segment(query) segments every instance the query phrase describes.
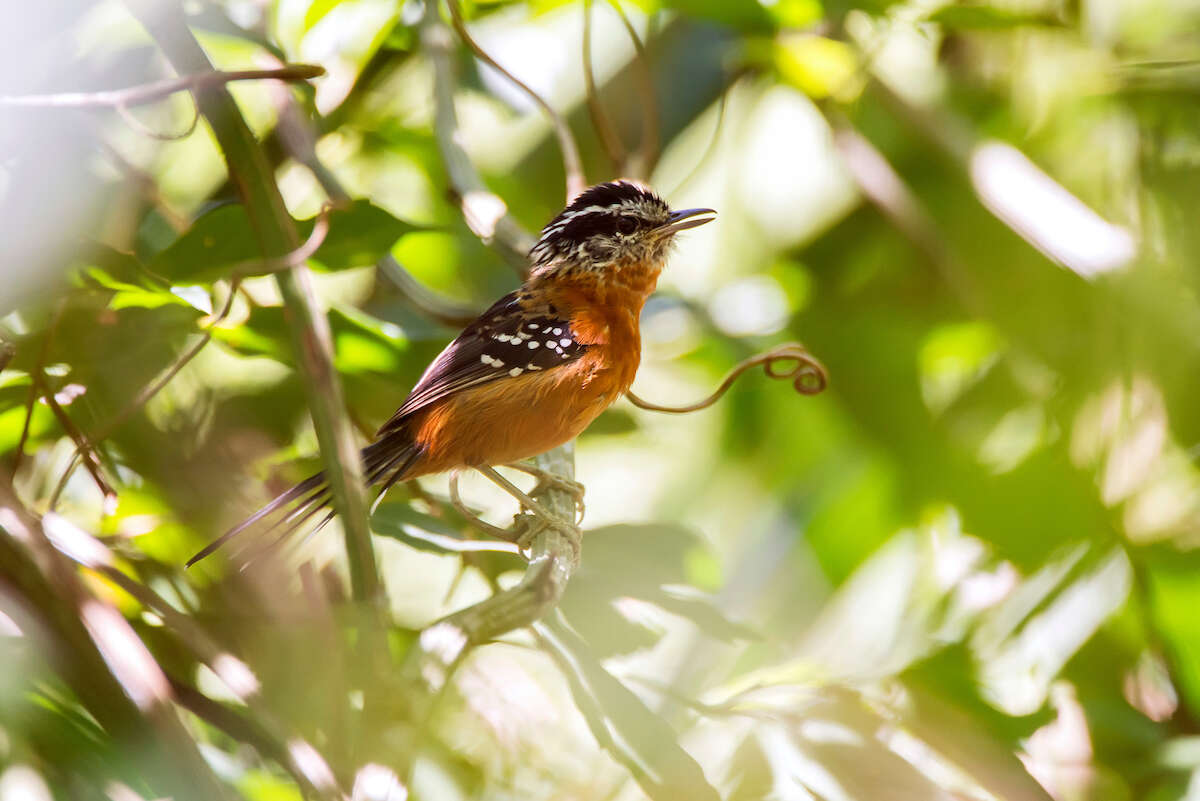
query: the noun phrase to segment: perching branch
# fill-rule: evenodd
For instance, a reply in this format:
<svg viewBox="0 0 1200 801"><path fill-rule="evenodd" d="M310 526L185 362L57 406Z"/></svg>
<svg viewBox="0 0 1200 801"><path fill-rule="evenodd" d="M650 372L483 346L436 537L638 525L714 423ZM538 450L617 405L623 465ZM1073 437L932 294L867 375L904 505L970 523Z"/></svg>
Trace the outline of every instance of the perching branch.
<svg viewBox="0 0 1200 801"><path fill-rule="evenodd" d="M309 271L302 265L275 276L285 303L293 347L303 375L334 507L342 522L354 596L374 609L367 614L376 617L383 597L368 526L362 466L353 430L348 420L340 380L332 365L332 345L329 323L315 296ZM296 225L286 209L269 162L223 83L194 95L221 148L232 180L242 199L264 256L269 258L293 252L300 246ZM153 36L169 61L180 72L199 75L213 73L212 65L187 26L181 9L172 3L167 6L147 0L127 0L131 8Z"/></svg>
<svg viewBox="0 0 1200 801"><path fill-rule="evenodd" d="M222 87L233 81L272 79L291 82L306 81L323 75L325 71L321 66L297 64L276 69L231 71L201 71L194 74L123 89L83 93L70 93L35 95L0 95L0 106L63 108L101 108L106 107L123 108L150 103L182 91L198 92L215 87Z"/></svg>
<svg viewBox="0 0 1200 801"><path fill-rule="evenodd" d="M767 376L774 379L791 380L796 391L805 395L819 394L827 387L828 375L824 366L799 343L788 343L744 360L728 373L716 391L706 398L695 403L682 406L667 406L651 403L641 398L631 391L625 392L628 399L637 407L651 411L676 414L690 413L710 407L720 399L740 376L754 367L762 365ZM790 368L779 367L781 362L795 362Z"/></svg>
<svg viewBox="0 0 1200 801"><path fill-rule="evenodd" d="M513 74L499 65L473 38L467 30L461 14L458 0L446 0L454 27L460 38L479 59L493 68L525 93L546 113L555 131L562 154L566 179L566 197L568 202L587 187L586 180L578 148L570 129L564 118L541 96Z"/></svg>
<svg viewBox="0 0 1200 801"><path fill-rule="evenodd" d="M517 523L541 527L530 536L528 568L518 584L487 599L450 615L426 628L422 633L409 666L412 673L421 676L432 690L440 690L469 649L537 621L558 604L579 563L579 554L568 535L538 516L520 515ZM564 489L549 487L533 496L547 512L562 520L573 520L576 513L575 499ZM534 459L540 470L568 479L574 479L573 443L555 449Z"/></svg>

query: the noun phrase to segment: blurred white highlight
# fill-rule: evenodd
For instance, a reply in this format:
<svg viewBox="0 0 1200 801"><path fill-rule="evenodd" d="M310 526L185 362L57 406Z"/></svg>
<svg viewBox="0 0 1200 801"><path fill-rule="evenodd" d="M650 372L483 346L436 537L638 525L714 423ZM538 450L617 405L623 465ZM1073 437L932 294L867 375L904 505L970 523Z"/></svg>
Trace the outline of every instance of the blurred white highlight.
<svg viewBox="0 0 1200 801"><path fill-rule="evenodd" d="M1125 229L1104 220L1015 148L999 142L988 142L977 147L970 156L969 169L973 186L984 205L1026 240L1050 258L1086 278L1123 267L1133 259L1136 249L1133 236Z"/></svg>
<svg viewBox="0 0 1200 801"><path fill-rule="evenodd" d="M54 797L45 781L39 773L28 765L16 764L8 768L0 776L0 801L53 801Z"/></svg>
<svg viewBox="0 0 1200 801"><path fill-rule="evenodd" d="M337 787L336 779L331 769L322 756L306 741L298 739L288 741L287 748L293 764L296 769L309 780L314 787L322 791L335 791Z"/></svg>
<svg viewBox="0 0 1200 801"><path fill-rule="evenodd" d="M385 766L372 763L361 768L356 776L352 793L352 801L405 801L408 797L408 791L393 771Z"/></svg>
<svg viewBox="0 0 1200 801"><path fill-rule="evenodd" d="M145 646L122 616L113 608L93 599L89 599L82 604L80 614L83 621L105 662L130 699L143 711L168 700L169 686L163 673Z"/></svg>
<svg viewBox="0 0 1200 801"><path fill-rule="evenodd" d="M786 294L774 278L764 275L757 275L727 284L715 293L709 304L709 312L717 326L725 333L732 336L764 335L774 333L782 329L788 320L789 312Z"/></svg>
<svg viewBox="0 0 1200 801"><path fill-rule="evenodd" d="M95 538L65 518L53 512L47 512L42 519L43 530L56 549L78 563L91 568L113 566L113 557L108 548Z"/></svg>
<svg viewBox="0 0 1200 801"><path fill-rule="evenodd" d="M227 653L222 653L214 660L213 669L233 691L244 697L257 693L260 688L259 682L254 674L246 664L240 660Z"/></svg>

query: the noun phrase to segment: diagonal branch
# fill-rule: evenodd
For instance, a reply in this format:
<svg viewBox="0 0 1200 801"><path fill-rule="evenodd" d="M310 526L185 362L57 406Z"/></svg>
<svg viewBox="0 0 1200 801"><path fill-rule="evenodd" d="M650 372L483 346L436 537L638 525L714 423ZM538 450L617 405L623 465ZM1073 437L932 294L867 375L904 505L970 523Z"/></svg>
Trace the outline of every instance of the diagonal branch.
<svg viewBox="0 0 1200 801"><path fill-rule="evenodd" d="M298 64L275 69L230 71L207 71L123 89L83 93L68 93L33 95L0 95L0 106L60 108L124 108L151 103L182 91L198 92L237 81L270 79L291 82L305 81L324 75L325 71L321 66Z"/></svg>
<svg viewBox="0 0 1200 801"><path fill-rule="evenodd" d="M356 600L368 603L372 628L378 630L382 591L369 531L361 460L351 424L347 418L341 383L332 363L332 344L329 323L315 295L309 270L300 264L275 276L285 303L293 347L303 376L334 506L343 523L351 582ZM220 144L232 181L243 200L263 254L268 258L295 251L300 245L296 224L286 209L269 162L223 82L209 91L193 93ZM187 26L181 7L173 3L163 4L146 0L128 0L129 7L153 36L166 57L178 71L190 74L213 73L211 63Z"/></svg>

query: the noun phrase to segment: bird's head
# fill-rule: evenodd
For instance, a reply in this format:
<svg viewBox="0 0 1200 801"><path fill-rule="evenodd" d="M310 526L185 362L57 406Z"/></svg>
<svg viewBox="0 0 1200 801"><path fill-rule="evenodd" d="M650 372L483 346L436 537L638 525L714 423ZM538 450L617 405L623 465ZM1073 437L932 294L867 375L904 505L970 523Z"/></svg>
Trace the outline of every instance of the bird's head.
<svg viewBox="0 0 1200 801"><path fill-rule="evenodd" d="M579 194L567 207L545 226L530 254L534 276L563 272L574 273L642 274L656 278L664 263L671 242L677 232L710 222L716 212L706 208L672 211L665 201L650 189L626 180L597 184Z"/></svg>

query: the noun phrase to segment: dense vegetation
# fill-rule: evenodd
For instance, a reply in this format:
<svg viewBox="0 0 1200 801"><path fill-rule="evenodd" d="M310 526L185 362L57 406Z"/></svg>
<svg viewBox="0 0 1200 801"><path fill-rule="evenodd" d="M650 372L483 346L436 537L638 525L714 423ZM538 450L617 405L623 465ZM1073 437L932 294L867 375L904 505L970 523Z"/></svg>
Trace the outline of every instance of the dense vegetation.
<svg viewBox="0 0 1200 801"><path fill-rule="evenodd" d="M0 315L0 800L56 798L677 799L1194 799L1200 762L1200 269L1200 10L1163 0L941 2L921 0L673 0L587 1L205 0L69 2L8 7L0 40ZM530 236L562 206L569 184L621 175L643 178L678 207L714 206L719 220L685 235L644 317L639 397L675 407L704 397L736 363L797 340L828 368L829 387L811 398L750 370L712 408L675 417L620 403L546 465L587 485L584 549L576 566L551 530L537 535L532 559L484 536L449 502L445 478L398 486L368 512L350 455L390 413L462 322L519 282ZM321 466L333 469L342 518L305 541L256 537L184 571L187 557L271 496ZM506 526L515 504L480 477L465 476L463 495L490 522ZM557 130L540 101L566 118Z"/></svg>

